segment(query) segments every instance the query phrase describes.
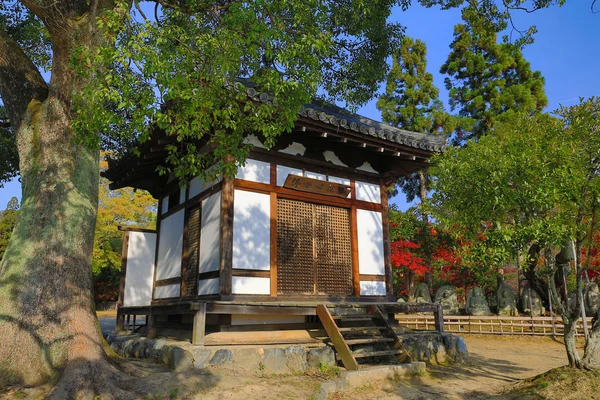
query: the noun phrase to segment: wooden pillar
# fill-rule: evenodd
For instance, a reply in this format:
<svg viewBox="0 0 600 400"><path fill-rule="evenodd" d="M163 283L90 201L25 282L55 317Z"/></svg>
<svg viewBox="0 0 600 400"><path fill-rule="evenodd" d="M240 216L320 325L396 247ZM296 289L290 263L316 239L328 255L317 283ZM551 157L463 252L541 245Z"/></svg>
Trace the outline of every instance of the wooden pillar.
<svg viewBox="0 0 600 400"><path fill-rule="evenodd" d="M127 259L130 231L124 231L121 261L122 264L121 269L120 280L118 300L117 307L122 307L124 300L124 294L126 281Z"/></svg>
<svg viewBox="0 0 600 400"><path fill-rule="evenodd" d="M119 333L120 332L124 331L125 327L124 328L125 322L125 317L120 311L120 306L117 310L116 325L116 329Z"/></svg>
<svg viewBox="0 0 600 400"><path fill-rule="evenodd" d="M358 243L357 214L357 210L356 206L352 206L350 210L350 223L351 245L352 268L353 286L353 293L356 298L360 297L360 273L359 266ZM356 201L356 185L354 179L351 182L351 199Z"/></svg>
<svg viewBox="0 0 600 400"><path fill-rule="evenodd" d="M204 341L206 322L206 303L200 303L200 308L196 312L194 316L193 324L192 339L192 345L203 345Z"/></svg>
<svg viewBox="0 0 600 400"><path fill-rule="evenodd" d="M151 314L146 317L147 319L147 338L152 339L156 337L156 330L157 316L152 314Z"/></svg>
<svg viewBox="0 0 600 400"><path fill-rule="evenodd" d="M127 332L129 332L130 322L131 315L129 314L127 314L126 329Z"/></svg>
<svg viewBox="0 0 600 400"><path fill-rule="evenodd" d="M136 325L136 319L137 315L135 313L133 316L132 333L135 333Z"/></svg>
<svg viewBox="0 0 600 400"><path fill-rule="evenodd" d="M440 333L444 332L444 331L443 309L441 304L437 304L437 309L438 310L434 311L435 326L436 331L440 332Z"/></svg>
<svg viewBox="0 0 600 400"><path fill-rule="evenodd" d="M276 297L278 294L278 285L277 262L277 194L271 191L270 196L270 295Z"/></svg>
<svg viewBox="0 0 600 400"><path fill-rule="evenodd" d="M220 296L227 296L232 294L232 269L233 247L233 236L234 194L234 188L233 179L225 177L223 177L222 190L221 239L221 250L220 273Z"/></svg>
<svg viewBox="0 0 600 400"><path fill-rule="evenodd" d="M390 244L389 221L388 196L387 188L383 182L380 187L381 193L382 217L383 248L384 252L385 275L386 289L386 295L389 299L394 297L393 286L393 274L391 262L391 249Z"/></svg>

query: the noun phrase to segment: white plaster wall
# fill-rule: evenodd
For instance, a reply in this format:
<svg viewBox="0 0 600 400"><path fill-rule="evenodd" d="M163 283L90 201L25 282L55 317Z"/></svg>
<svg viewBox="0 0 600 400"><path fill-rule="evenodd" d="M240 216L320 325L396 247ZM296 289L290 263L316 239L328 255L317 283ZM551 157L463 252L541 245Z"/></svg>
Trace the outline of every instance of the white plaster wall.
<svg viewBox="0 0 600 400"><path fill-rule="evenodd" d="M380 186L376 184L367 183L358 181L357 180L355 184L356 188L356 196L357 200L365 201L380 204L381 202L381 195Z"/></svg>
<svg viewBox="0 0 600 400"><path fill-rule="evenodd" d="M175 298L180 297L180 291L181 287L180 284L171 284L173 285L158 286L155 288L154 295L154 299Z"/></svg>
<svg viewBox="0 0 600 400"><path fill-rule="evenodd" d="M366 172L377 173L378 173L371 165L369 162L364 162L362 165L356 168L357 170L361 170Z"/></svg>
<svg viewBox="0 0 600 400"><path fill-rule="evenodd" d="M328 181L332 182L349 186L351 185L351 183L350 179L343 178L331 176L329 176L328 179Z"/></svg>
<svg viewBox="0 0 600 400"><path fill-rule="evenodd" d="M178 277L182 276L181 275L182 247L183 243L184 211L183 209L161 221L160 226L159 245L157 263L157 270L156 279L160 280Z"/></svg>
<svg viewBox="0 0 600 400"><path fill-rule="evenodd" d="M303 156L306 150L305 146L299 143L295 142L291 143L287 148L280 150L279 151L279 152L288 154L292 155L296 155Z"/></svg>
<svg viewBox="0 0 600 400"><path fill-rule="evenodd" d="M165 214L168 210L169 202L169 197L167 196L162 199L162 205L161 214Z"/></svg>
<svg viewBox="0 0 600 400"><path fill-rule="evenodd" d="M154 263L156 244L156 233L138 232L128 232L129 238L127 256L127 261L123 302L123 306L127 307L140 306L147 306L151 304L154 273Z"/></svg>
<svg viewBox="0 0 600 400"><path fill-rule="evenodd" d="M248 144L252 144L253 146L261 148L265 148L265 147L256 135L249 135L245 138L244 139L244 143Z"/></svg>
<svg viewBox="0 0 600 400"><path fill-rule="evenodd" d="M326 175L314 172L306 171L305 173L305 177L318 180L324 181L328 180L325 178L327 178Z"/></svg>
<svg viewBox="0 0 600 400"><path fill-rule="evenodd" d="M201 223L200 249L199 266L200 273L219 270L220 266L221 221L221 192L217 192L203 200L201 208L202 212Z"/></svg>
<svg viewBox="0 0 600 400"><path fill-rule="evenodd" d="M179 204L181 204L185 203L186 199L186 197L187 187L182 187L184 188L180 188L180 195Z"/></svg>
<svg viewBox="0 0 600 400"><path fill-rule="evenodd" d="M244 166L240 166L237 171L236 178L239 179L268 184L270 183L270 163L265 162L251 159L247 159Z"/></svg>
<svg viewBox="0 0 600 400"><path fill-rule="evenodd" d="M220 290L220 278L215 278L213 279L199 280L198 295L218 294Z"/></svg>
<svg viewBox="0 0 600 400"><path fill-rule="evenodd" d="M271 315L261 315L239 314L231 314L231 325L251 325L274 324L297 323L304 323L305 319L304 316L293 316Z"/></svg>
<svg viewBox="0 0 600 400"><path fill-rule="evenodd" d="M270 278L252 277L243 277L234 276L232 279L232 294L255 294L270 295Z"/></svg>
<svg viewBox="0 0 600 400"><path fill-rule="evenodd" d="M360 296L385 296L386 294L385 282L381 281L360 281Z"/></svg>
<svg viewBox="0 0 600 400"><path fill-rule="evenodd" d="M323 152L323 155L326 161L330 162L335 165L346 167L348 167L348 165L342 162L338 157L333 151L328 150L328 151Z"/></svg>
<svg viewBox="0 0 600 400"><path fill-rule="evenodd" d="M232 265L234 269L270 270L270 195L241 190L235 190L234 195L233 247L233 256Z"/></svg>
<svg viewBox="0 0 600 400"><path fill-rule="evenodd" d="M213 185L218 182L222 181L222 177L220 175L213 180L209 182L205 182L205 181L197 177L193 178L190 182L189 187L189 198L192 198L199 194ZM216 176L216 171L215 174Z"/></svg>
<svg viewBox="0 0 600 400"><path fill-rule="evenodd" d="M298 176L303 176L303 172L301 169L293 168L285 166L277 165L277 186L283 186L288 175L290 174Z"/></svg>
<svg viewBox="0 0 600 400"><path fill-rule="evenodd" d="M358 247L359 267L360 274L381 275L385 275L385 270L383 244L382 213L359 209L358 208L357 213Z"/></svg>

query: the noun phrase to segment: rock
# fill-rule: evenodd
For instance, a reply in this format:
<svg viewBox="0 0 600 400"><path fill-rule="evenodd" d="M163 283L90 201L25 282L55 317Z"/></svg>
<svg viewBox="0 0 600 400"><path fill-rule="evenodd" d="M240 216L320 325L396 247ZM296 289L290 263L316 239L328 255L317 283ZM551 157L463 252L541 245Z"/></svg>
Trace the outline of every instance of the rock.
<svg viewBox="0 0 600 400"><path fill-rule="evenodd" d="M456 336L457 340L456 341L456 350L459 355L469 357L469 355L466 343L462 337L458 336Z"/></svg>
<svg viewBox="0 0 600 400"><path fill-rule="evenodd" d="M175 371L183 371L192 369L194 360L192 353L180 347L173 347L171 353L170 364L170 368Z"/></svg>
<svg viewBox="0 0 600 400"><path fill-rule="evenodd" d="M450 285L442 285L437 291L435 297L435 302L442 305L444 315L458 315L459 311L459 304L455 287Z"/></svg>
<svg viewBox="0 0 600 400"><path fill-rule="evenodd" d="M479 287L475 286L468 291L466 303L465 310L468 315L478 316L491 315L490 310L486 299L483 293Z"/></svg>
<svg viewBox="0 0 600 400"><path fill-rule="evenodd" d="M595 317L599 310L600 306L600 293L597 283L586 283L583 290L583 295L586 314L587 317Z"/></svg>
<svg viewBox="0 0 600 400"><path fill-rule="evenodd" d="M264 372L268 374L285 374L291 372L287 366L285 351L281 348L269 348L264 350L264 357L263 362L264 368Z"/></svg>
<svg viewBox="0 0 600 400"><path fill-rule="evenodd" d="M424 283L422 281L417 287L414 294L415 302L420 303L432 303L432 301L428 286Z"/></svg>
<svg viewBox="0 0 600 400"><path fill-rule="evenodd" d="M233 361L236 368L241 368L249 372L255 373L259 371L262 360L263 362L263 357L259 350L255 348L248 348L246 349L238 349L234 352L233 357Z"/></svg>
<svg viewBox="0 0 600 400"><path fill-rule="evenodd" d="M516 303L516 299L515 294L511 286L503 282L498 288L497 293L497 301L498 315L505 316L513 316L517 315Z"/></svg>
<svg viewBox="0 0 600 400"><path fill-rule="evenodd" d="M211 350L201 347L196 347L192 349L193 360L194 358L193 364L194 369L203 369L208 367L208 362L212 353Z"/></svg>
<svg viewBox="0 0 600 400"><path fill-rule="evenodd" d="M444 343L436 342L433 345L435 356L435 361L439 364L443 364L447 362L448 355L445 346L442 344Z"/></svg>
<svg viewBox="0 0 600 400"><path fill-rule="evenodd" d="M165 345L166 344L166 340L165 338L162 338L158 339L154 339L148 344L148 348L146 352L146 357L154 359L158 359L159 357L160 352Z"/></svg>
<svg viewBox="0 0 600 400"><path fill-rule="evenodd" d="M336 364L334 351L330 347L326 346L319 348L313 348L309 350L307 360L309 366L312 367L318 368L322 366L327 367L335 366Z"/></svg>
<svg viewBox="0 0 600 400"><path fill-rule="evenodd" d="M529 315L538 316L545 314L545 310L542 303L540 295L534 290L529 287L527 284L523 289L521 300L521 305L523 312ZM531 302L531 307L529 306Z"/></svg>
<svg viewBox="0 0 600 400"><path fill-rule="evenodd" d="M158 360L162 363L168 365L170 365L172 357L172 346L166 345L164 345L158 352Z"/></svg>
<svg viewBox="0 0 600 400"><path fill-rule="evenodd" d="M218 349L210 360L210 365L213 366L224 366L224 365L232 363L233 357L232 351L227 349L220 349L219 351Z"/></svg>
<svg viewBox="0 0 600 400"><path fill-rule="evenodd" d="M285 353L287 366L291 372L304 372L308 369L307 356L306 351L304 347L296 346L285 348Z"/></svg>

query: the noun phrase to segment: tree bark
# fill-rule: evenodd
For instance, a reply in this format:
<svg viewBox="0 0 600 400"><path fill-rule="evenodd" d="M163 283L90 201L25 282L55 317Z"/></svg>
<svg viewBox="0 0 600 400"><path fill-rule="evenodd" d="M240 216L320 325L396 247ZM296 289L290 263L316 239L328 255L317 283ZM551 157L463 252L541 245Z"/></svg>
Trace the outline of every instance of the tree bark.
<svg viewBox="0 0 600 400"><path fill-rule="evenodd" d="M88 83L73 70L69 62L75 46L93 47L98 37L93 13L81 13L81 2L53 2L50 6L38 1L32 9L39 6L43 11L40 17L50 31L53 47L52 77L49 86L15 42L4 32L0 32L0 95L6 104L19 151L22 192L21 211L0 268L0 387L10 384L34 385L46 382L55 382L62 374L63 378L48 398L94 397L113 398L117 379L107 382L109 375L117 370L108 363L94 309L92 290L91 258L98 199L98 150L92 150L78 144L70 124L73 118L72 95ZM73 4L75 9L63 9Z"/></svg>
<svg viewBox="0 0 600 400"><path fill-rule="evenodd" d="M429 291L431 296L433 289L433 280L431 254L425 254L425 261L427 269L427 272L425 272L424 279ZM419 181L419 197L421 201L421 205L425 204L427 197L427 187L426 174L424 170L418 171ZM423 218L427 225L429 221L427 213L422 209ZM429 238L430 233L429 230L426 230L425 235Z"/></svg>
<svg viewBox="0 0 600 400"><path fill-rule="evenodd" d="M595 316L593 320L590 332L587 338L582 361L585 368L598 368L598 361L597 357L600 350L600 309Z"/></svg>
<svg viewBox="0 0 600 400"><path fill-rule="evenodd" d="M569 365L573 368L582 368L582 362L581 357L577 350L575 340L576 327L577 323L577 318L573 319L570 319L563 316L564 332L564 342L568 358Z"/></svg>

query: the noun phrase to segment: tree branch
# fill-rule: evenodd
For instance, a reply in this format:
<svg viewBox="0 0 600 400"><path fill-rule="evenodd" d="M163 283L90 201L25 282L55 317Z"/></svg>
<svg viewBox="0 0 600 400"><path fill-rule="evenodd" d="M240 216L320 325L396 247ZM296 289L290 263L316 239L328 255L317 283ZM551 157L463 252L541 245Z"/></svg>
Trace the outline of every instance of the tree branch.
<svg viewBox="0 0 600 400"><path fill-rule="evenodd" d="M0 30L0 96L7 110L10 121L15 132L18 129L29 104L33 100L37 100L41 101L45 100L48 94L48 86L33 63L26 55L21 48L4 30Z"/></svg>

